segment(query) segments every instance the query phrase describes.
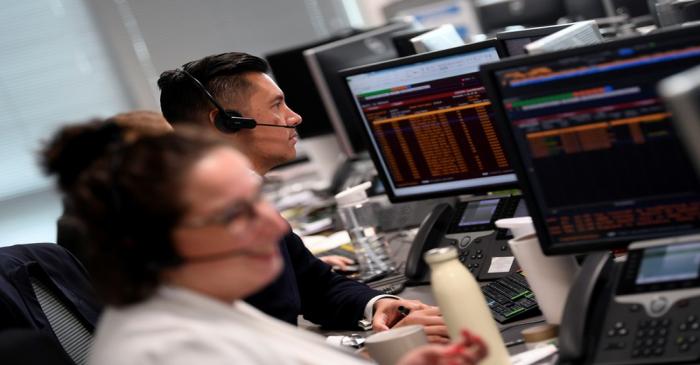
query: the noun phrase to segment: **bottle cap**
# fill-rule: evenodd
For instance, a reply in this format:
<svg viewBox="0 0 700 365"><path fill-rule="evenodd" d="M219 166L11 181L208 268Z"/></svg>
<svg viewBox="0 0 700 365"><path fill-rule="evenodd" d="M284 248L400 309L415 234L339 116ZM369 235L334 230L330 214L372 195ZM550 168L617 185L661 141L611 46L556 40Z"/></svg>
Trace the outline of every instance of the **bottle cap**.
<svg viewBox="0 0 700 365"><path fill-rule="evenodd" d="M424 254L424 258L426 262L430 264L437 263L445 261L452 259L457 258L457 250L453 247L442 247L429 250Z"/></svg>
<svg viewBox="0 0 700 365"><path fill-rule="evenodd" d="M372 183L369 181L349 188L335 195L335 199L339 207L351 206L363 203L367 201L367 195L366 190L371 187Z"/></svg>
<svg viewBox="0 0 700 365"><path fill-rule="evenodd" d="M534 326L523 330L521 333L524 341L530 343L538 342L548 340L557 337L558 333L558 326L549 324L543 324L545 325Z"/></svg>

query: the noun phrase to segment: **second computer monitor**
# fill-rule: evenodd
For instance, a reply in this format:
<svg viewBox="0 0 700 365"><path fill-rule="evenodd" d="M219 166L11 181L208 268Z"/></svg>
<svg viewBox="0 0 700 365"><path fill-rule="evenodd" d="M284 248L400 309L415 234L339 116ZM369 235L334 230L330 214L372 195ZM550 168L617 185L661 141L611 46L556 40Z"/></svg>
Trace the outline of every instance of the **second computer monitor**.
<svg viewBox="0 0 700 365"><path fill-rule="evenodd" d="M342 39L344 36L336 36L326 39L272 52L264 56L268 63L277 84L285 94L285 100L291 109L302 116L304 122L297 126L296 131L302 139L320 136L334 133L334 129L324 108L318 106L322 105L322 101L307 65L303 54L305 50ZM353 34L349 33L345 37Z"/></svg>
<svg viewBox="0 0 700 365"><path fill-rule="evenodd" d="M656 85L661 79L700 63L700 28L696 27L615 41L564 51L508 60L483 66L483 75L488 86L502 135L513 148L509 155L516 171L543 249L547 254L578 253L624 247L632 241L695 232L700 228L700 186L671 122L670 114L656 92Z"/></svg>
<svg viewBox="0 0 700 365"><path fill-rule="evenodd" d="M492 122L493 116L490 101L487 97L478 70L481 64L500 60L502 50L496 41L490 40L465 46L413 56L358 68L342 71L341 76L345 79L363 129L370 141L369 149L389 197L393 201L414 200L432 197L485 192L498 188L515 186L516 181Z"/></svg>
<svg viewBox="0 0 700 365"><path fill-rule="evenodd" d="M363 32L343 39L306 50L303 53L315 84L321 97L323 104L316 107L325 109L332 124L342 149L348 156L353 157L366 148L364 139L348 116L353 112L351 103L344 92L344 86L337 73L340 69L358 66L391 59L397 57L397 53L393 46L391 39L395 32L411 28L413 24L402 22L398 22Z"/></svg>

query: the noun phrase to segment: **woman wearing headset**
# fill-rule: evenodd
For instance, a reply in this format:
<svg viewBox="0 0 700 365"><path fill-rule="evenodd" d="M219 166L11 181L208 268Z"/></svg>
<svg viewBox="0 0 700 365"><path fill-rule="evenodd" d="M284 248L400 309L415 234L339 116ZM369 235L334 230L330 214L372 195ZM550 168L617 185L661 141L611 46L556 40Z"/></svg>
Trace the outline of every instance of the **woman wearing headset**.
<svg viewBox="0 0 700 365"><path fill-rule="evenodd" d="M273 207L261 197L261 182L259 176L251 172L249 162L225 141L204 131L185 129L158 136L145 136L128 143L123 140L124 130L112 121L106 120L64 128L53 139L43 153L45 170L58 176L59 185L75 204L76 213L88 228L91 245L88 249L97 288L108 305L99 323L91 356L91 364L366 364L365 360L325 344L323 338L269 317L240 300L264 287L278 275L282 264L277 241L290 229ZM426 345L407 354L400 364L474 364L486 354L482 341L466 333L461 341L452 345Z"/></svg>

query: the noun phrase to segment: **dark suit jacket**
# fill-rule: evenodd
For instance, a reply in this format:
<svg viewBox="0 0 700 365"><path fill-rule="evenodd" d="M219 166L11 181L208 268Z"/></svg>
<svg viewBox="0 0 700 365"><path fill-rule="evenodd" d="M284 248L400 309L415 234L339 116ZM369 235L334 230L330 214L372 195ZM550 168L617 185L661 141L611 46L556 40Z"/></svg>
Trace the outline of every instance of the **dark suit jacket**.
<svg viewBox="0 0 700 365"><path fill-rule="evenodd" d="M332 271L331 267L314 256L304 245L298 236L291 232L284 237L280 243L281 252L284 259L284 270L278 279L256 294L246 299L246 301L267 314L295 325L299 314L303 315L305 319L331 329L356 329L358 321L363 318L365 306L371 298L381 294L363 284L346 278Z"/></svg>
<svg viewBox="0 0 700 365"><path fill-rule="evenodd" d="M55 244L47 243L17 245L0 248L0 328L4 329L13 328L31 328L46 332L55 337L35 295L29 279L30 275L38 279L53 291L83 323L89 331L93 331L102 307L98 301L87 274L81 264L65 249Z"/></svg>
<svg viewBox="0 0 700 365"><path fill-rule="evenodd" d="M57 342L48 334L31 329L12 329L0 330L0 358L5 365L74 365Z"/></svg>

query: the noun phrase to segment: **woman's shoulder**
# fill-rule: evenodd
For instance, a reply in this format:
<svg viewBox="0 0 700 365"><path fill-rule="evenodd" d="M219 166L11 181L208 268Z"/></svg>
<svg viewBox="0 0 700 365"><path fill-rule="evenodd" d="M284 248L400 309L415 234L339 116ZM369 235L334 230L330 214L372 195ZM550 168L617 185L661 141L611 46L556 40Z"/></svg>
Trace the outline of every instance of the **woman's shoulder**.
<svg viewBox="0 0 700 365"><path fill-rule="evenodd" d="M151 306L141 306L121 309L108 308L99 323L91 356L91 363L112 365L141 364L169 364L202 363L203 358L210 364L230 363L232 358L256 357L255 351L250 352L249 347L261 340L250 329L230 323L223 324L201 319ZM249 363L260 363L255 360Z"/></svg>

